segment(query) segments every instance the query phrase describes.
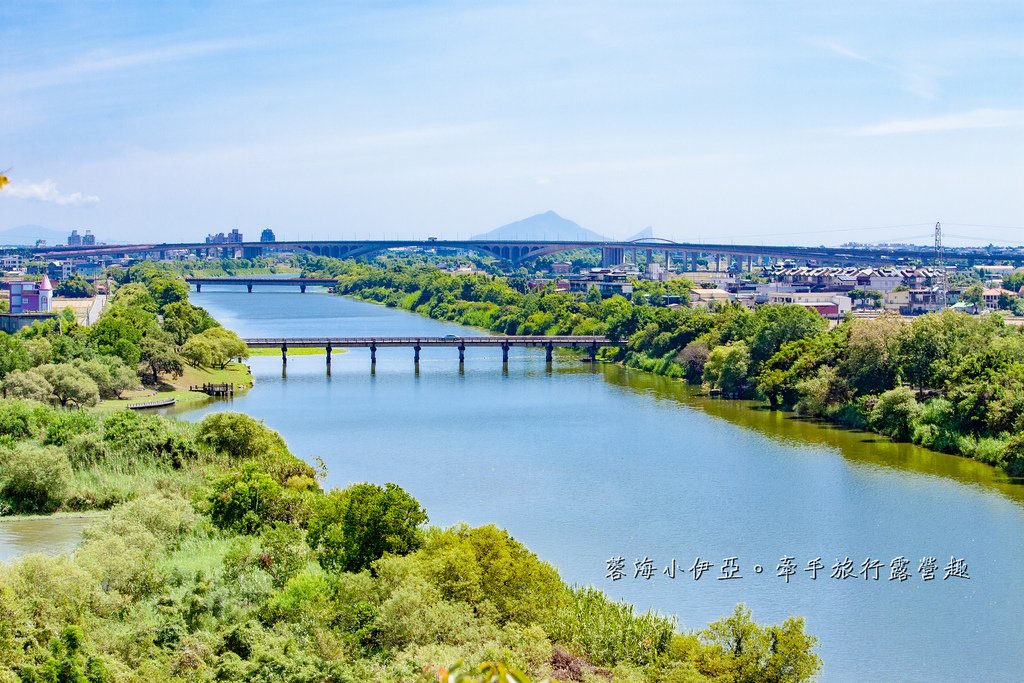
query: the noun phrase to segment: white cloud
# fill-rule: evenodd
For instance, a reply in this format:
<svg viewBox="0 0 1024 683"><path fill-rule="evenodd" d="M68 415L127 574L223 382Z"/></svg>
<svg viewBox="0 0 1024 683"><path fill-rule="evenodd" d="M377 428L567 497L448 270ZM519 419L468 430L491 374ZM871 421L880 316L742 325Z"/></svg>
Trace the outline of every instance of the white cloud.
<svg viewBox="0 0 1024 683"><path fill-rule="evenodd" d="M839 43L829 40L820 39L810 41L810 44L832 52L840 56L875 65L879 65L875 61L864 55Z"/></svg>
<svg viewBox="0 0 1024 683"><path fill-rule="evenodd" d="M14 93L76 82L86 77L156 64L186 61L210 56L259 44L254 40L210 40L176 44L142 50L117 52L107 50L94 52L65 64L30 72L14 73L0 79L0 91Z"/></svg>
<svg viewBox="0 0 1024 683"><path fill-rule="evenodd" d="M951 131L988 128L1013 127L1024 125L1024 110L979 109L971 111L924 118L896 120L866 126L850 131L849 135L862 136L870 136L930 132Z"/></svg>
<svg viewBox="0 0 1024 683"><path fill-rule="evenodd" d="M931 70L921 65L913 65L907 66L871 57L834 40L824 39L816 39L808 41L810 45L823 49L841 57L866 64L894 75L900 80L902 89L921 98L934 99L939 92L934 80L927 74Z"/></svg>
<svg viewBox="0 0 1024 683"><path fill-rule="evenodd" d="M78 206L98 203L100 200L98 196L85 194L78 192L64 194L59 191L57 185L54 181L49 179L36 183L13 183L1 192L0 196L7 195L12 197L52 203L63 206Z"/></svg>

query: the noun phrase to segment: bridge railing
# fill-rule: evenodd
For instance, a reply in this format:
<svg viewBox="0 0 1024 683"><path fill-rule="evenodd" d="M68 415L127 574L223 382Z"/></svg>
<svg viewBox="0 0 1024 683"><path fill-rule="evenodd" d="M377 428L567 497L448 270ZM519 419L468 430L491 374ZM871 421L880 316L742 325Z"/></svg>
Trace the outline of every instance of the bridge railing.
<svg viewBox="0 0 1024 683"><path fill-rule="evenodd" d="M602 346L615 345L619 343L602 336L573 336L569 335L555 336L511 335L507 336L442 336L332 337L270 338L250 338L243 341L252 348L309 347L348 347L389 346L483 346L521 345L540 346L548 345L561 346L574 346L593 345Z"/></svg>

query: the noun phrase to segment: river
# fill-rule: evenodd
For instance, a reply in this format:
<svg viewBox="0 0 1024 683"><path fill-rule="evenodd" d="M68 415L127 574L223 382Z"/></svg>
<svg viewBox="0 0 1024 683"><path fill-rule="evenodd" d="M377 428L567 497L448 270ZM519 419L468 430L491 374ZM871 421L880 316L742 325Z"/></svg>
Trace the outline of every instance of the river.
<svg viewBox="0 0 1024 683"><path fill-rule="evenodd" d="M1016 679L1024 669L1024 488L978 463L863 434L825 427L748 403L706 399L677 381L559 357L549 372L542 351L514 349L504 374L498 350L468 349L464 372L459 372L456 349L426 348L417 374L410 349L380 349L374 374L365 349L335 355L331 377L326 375L323 355L290 357L285 378L279 356L250 359L257 385L247 395L185 414L189 420L226 407L257 416L282 433L295 453L309 460L319 455L329 468L328 487L360 481L396 482L419 499L436 525L496 523L557 567L567 581L594 585L641 608L677 615L683 628L702 626L745 602L762 624L801 614L820 641L824 680L976 681ZM404 312L317 292L262 288L255 293L209 286L191 299L242 336L321 336L480 334ZM907 557L909 579L890 581L890 562L901 555ZM952 556L966 561L967 578L943 576ZM922 557L936 558L937 576L926 582L918 569ZM615 581L607 577L609 559L622 556L625 576ZM852 578L829 578L834 565L850 557ZM721 580L725 558L736 558L739 579ZM791 557L795 572L788 581L777 573L783 557ZM636 562L651 559L651 578L634 577ZM689 571L698 557L711 565L698 581ZM878 581L868 561L867 579L858 573L866 559L881 562ZM814 580L805 568L819 556L823 567Z"/></svg>

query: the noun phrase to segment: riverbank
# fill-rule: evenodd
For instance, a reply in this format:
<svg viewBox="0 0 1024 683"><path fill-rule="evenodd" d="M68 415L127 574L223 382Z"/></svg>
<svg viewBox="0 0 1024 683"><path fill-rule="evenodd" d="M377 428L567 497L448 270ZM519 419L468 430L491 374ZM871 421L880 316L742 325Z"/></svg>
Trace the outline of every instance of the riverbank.
<svg viewBox="0 0 1024 683"><path fill-rule="evenodd" d="M54 666L101 680L145 681L167 679L187 662L189 671L204 678L234 681L289 678L405 681L463 660L471 668L496 658L537 678L564 675L566 665L628 681L660 679L680 667L694 680L750 669L794 668L793 681L808 681L822 666L800 618L787 619L779 626L758 626L744 607L706 629L679 632L674 620L612 601L596 589L567 586L559 574L506 532L494 526L426 528L427 514L400 486L364 483L325 492L316 470L290 453L281 436L247 415L217 412L194 425L125 411L37 412L27 434L3 454L5 466L57 475L4 477L0 486L6 504L33 507L83 503L81 482L103 482L125 493L104 519L91 520L82 545L70 556L29 555L0 566L0 588L7 622L18 625L13 637L0 641L0 675L34 679ZM730 624L741 626L747 645L716 635ZM65 532L74 516L33 519ZM245 649L228 646L242 637ZM213 643L197 656L198 643Z"/></svg>
<svg viewBox="0 0 1024 683"><path fill-rule="evenodd" d="M728 397L761 398L773 409L781 408L943 452L973 458L1018 477L1024 476L1024 335L997 316L974 317L950 310L923 315L908 323L894 316L846 320L834 327L815 312L796 305L763 305L752 310L735 303L710 309L653 305L667 294L688 300L687 281L635 282L632 301L617 295L604 300L594 289L584 298L549 289L528 291L496 276L445 273L425 264L404 264L394 260L379 266L308 257L303 274L328 274L338 279L337 293L503 334L605 334L622 342L618 350L603 349L601 356L637 369L708 386Z"/></svg>
<svg viewBox="0 0 1024 683"><path fill-rule="evenodd" d="M548 369L541 351L513 348L505 371L499 349L468 352L464 369L451 349L424 349L418 374L407 349L381 349L373 372L367 350L354 349L337 359L328 377L321 358L290 358L285 377L279 356L251 359L258 387L234 405L280 431L307 462L322 458L328 469L327 485L344 486L353 481L397 482L424 504L436 524L496 522L558 569L566 581L597 587L638 607L676 614L689 626L711 622L742 601L777 620L794 612L806 617L809 630L821 638L822 682L868 678L886 681L897 670L902 680L1004 678L1019 662L1015 653L986 650L993 637L1007 639L1022 628L1024 584L1000 568L1024 561L1018 539L1024 531L1021 490L981 463L767 408L759 402L712 399L693 394L685 383L611 363L589 364L560 358ZM205 290L192 299L244 337L297 336L466 336L478 332L407 311L321 293L278 292L261 295ZM915 564L907 584L828 578L836 554L860 565L868 555L888 561L903 553ZM969 559L971 579L923 582L915 571L920 558L931 555L947 563L950 554ZM791 586L774 575L781 556L793 555L800 568L820 555L827 571L814 582L800 571ZM739 556L743 581L717 581L722 557ZM618 582L607 578L607 558L623 555L630 574ZM658 570L651 579L633 578L633 561L649 556ZM686 572L698 555L716 566L698 582ZM196 421L219 408L209 405L185 416ZM673 581L661 571L677 559L680 573ZM986 624L983 630L956 627L967 622ZM755 561L763 565L763 576L751 573ZM880 627L857 629L866 619Z"/></svg>
<svg viewBox="0 0 1024 683"><path fill-rule="evenodd" d="M189 387L207 384L228 384L234 387L235 396L244 395L253 385L253 377L249 368L245 363L231 362L223 369L215 368L197 368L185 365L183 374L179 377L164 376L159 387L125 391L120 399L106 399L100 402L99 408L107 410L126 408L129 404L156 400L175 399L175 407L197 407L214 400L202 392L190 391Z"/></svg>

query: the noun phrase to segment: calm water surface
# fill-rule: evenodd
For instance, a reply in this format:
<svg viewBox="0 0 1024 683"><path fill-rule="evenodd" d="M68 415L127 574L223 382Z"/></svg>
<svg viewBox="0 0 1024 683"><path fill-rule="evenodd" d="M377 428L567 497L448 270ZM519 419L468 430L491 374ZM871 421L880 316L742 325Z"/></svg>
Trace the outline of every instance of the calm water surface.
<svg viewBox="0 0 1024 683"><path fill-rule="evenodd" d="M325 376L324 357L291 357L284 378L279 357L252 358L257 387L229 407L265 419L304 458L322 457L329 468L328 486L360 481L397 482L423 502L433 523L499 524L553 565L571 582L589 583L639 606L677 615L683 627L702 626L745 602L762 623L805 615L808 630L820 638L825 680L1019 680L1024 673L1024 488L978 463L880 439L872 435L830 429L745 402L714 401L697 396L680 383L608 366L593 367L562 358L548 371L541 351L513 350L507 373L502 372L499 350L469 349L464 372L459 373L456 349L424 349L419 374L414 373L411 349L379 349L375 375L364 349L335 355L332 377ZM321 293L261 290L253 293L207 287L192 300L243 336L387 335L480 334L406 313ZM910 580L889 582L889 562L899 555L910 559ZM970 579L942 578L951 556L966 559ZM619 582L606 578L608 558L623 556L628 574ZM926 583L917 571L921 558L935 556L939 575ZM883 562L878 582L856 574L868 557ZM741 579L717 580L726 557L737 557ZM656 569L651 579L633 578L634 561L649 558ZM782 557L791 556L798 570L788 583L775 572ZM854 578L830 579L833 564L850 557ZM714 565L697 582L687 571L698 557ZM825 567L814 581L804 569L817 556ZM186 414L189 420L228 406L219 404ZM675 579L662 572L675 560Z"/></svg>
<svg viewBox="0 0 1024 683"><path fill-rule="evenodd" d="M60 516L49 517L9 518L0 519L0 563L30 553L41 553L53 555L71 551L81 542L83 530L97 520L97 516Z"/></svg>

